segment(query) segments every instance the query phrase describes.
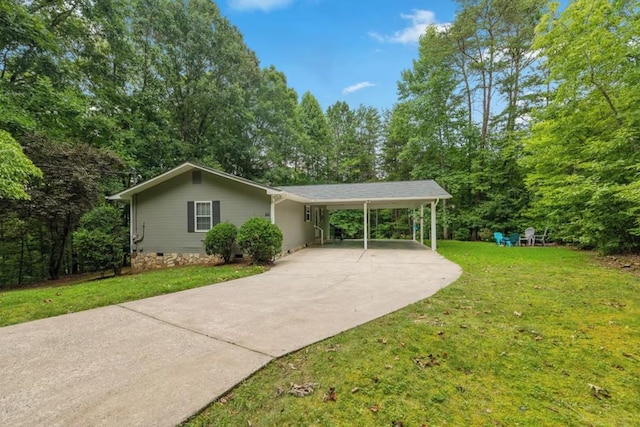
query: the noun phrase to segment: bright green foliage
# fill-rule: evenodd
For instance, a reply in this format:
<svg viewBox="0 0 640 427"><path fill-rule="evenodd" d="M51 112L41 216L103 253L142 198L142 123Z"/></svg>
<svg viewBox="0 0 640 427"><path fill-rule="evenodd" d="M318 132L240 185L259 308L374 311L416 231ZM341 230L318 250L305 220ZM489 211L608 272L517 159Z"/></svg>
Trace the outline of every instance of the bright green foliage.
<svg viewBox="0 0 640 427"><path fill-rule="evenodd" d="M351 109L345 101L339 101L328 108L326 115L331 131L330 146L328 162L328 167L330 174L329 180L333 182L369 182L377 179L376 156L381 144L384 131L382 120L378 111L373 108L362 105L355 109Z"/></svg>
<svg viewBox="0 0 640 427"><path fill-rule="evenodd" d="M529 91L533 100L540 89L535 78L535 56L531 48L534 28L543 0L531 0L516 2L504 0L460 0L461 9L449 29L427 28L420 41L418 57L410 70L404 71L398 85L401 102L395 106L388 118L387 137L382 146L382 165L387 175L395 179L434 179L455 197L440 208L438 224L442 226L444 238L455 236L477 240L479 231L486 227L506 231L520 231L528 224L520 218L520 212L528 202L521 166L516 162L523 152L520 141L524 119L532 102L524 94Z"/></svg>
<svg viewBox="0 0 640 427"><path fill-rule="evenodd" d="M532 135L526 142L527 156L523 162L530 170L526 183L535 195L531 216L544 219L559 239L598 249L606 253L640 249L640 200L635 196L640 178L640 151L638 145L640 130L640 68L638 62L640 55L640 12L636 1L578 0L573 2L560 14L553 7L539 24L536 42L555 89L548 106L538 109Z"/></svg>
<svg viewBox="0 0 640 427"><path fill-rule="evenodd" d="M0 199L29 199L29 195L25 189L30 179L42 177L42 173L23 152L21 147L11 136L8 132L0 129Z"/></svg>
<svg viewBox="0 0 640 427"><path fill-rule="evenodd" d="M98 271L112 269L116 275L120 273L124 260L125 248L127 244L127 229L123 227L120 212L112 206L104 205L97 207L82 216L79 227L73 234L73 242L74 250L78 257L82 271Z"/></svg>
<svg viewBox="0 0 640 427"><path fill-rule="evenodd" d="M303 131L305 137L300 145L302 156L302 163L303 169L308 177L310 183L318 183L325 182L328 178L327 167L331 154L330 131L327 120L317 99L309 91L303 94L299 107L299 113Z"/></svg>
<svg viewBox="0 0 640 427"><path fill-rule="evenodd" d="M240 247L250 255L254 263L272 262L281 249L283 237L281 230L267 219L258 217L253 217L243 224L238 231L238 243Z"/></svg>
<svg viewBox="0 0 640 427"><path fill-rule="evenodd" d="M210 255L215 255L220 256L227 264L231 259L238 232L237 227L229 222L223 222L217 224L207 232L204 243L206 253Z"/></svg>
<svg viewBox="0 0 640 427"><path fill-rule="evenodd" d="M295 90L287 86L286 76L272 66L262 70L260 86L258 90L256 104L253 108L254 122L253 139L256 145L264 150L262 161L264 172L264 179L268 182L280 185L290 185L307 181L302 177L302 153L300 145L305 139L300 118L298 103L298 96Z"/></svg>

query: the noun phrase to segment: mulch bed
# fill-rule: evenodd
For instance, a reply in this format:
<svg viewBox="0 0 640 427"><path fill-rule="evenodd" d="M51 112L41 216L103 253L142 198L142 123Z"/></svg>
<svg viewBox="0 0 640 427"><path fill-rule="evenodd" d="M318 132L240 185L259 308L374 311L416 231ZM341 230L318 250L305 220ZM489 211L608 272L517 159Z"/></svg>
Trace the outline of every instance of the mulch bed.
<svg viewBox="0 0 640 427"><path fill-rule="evenodd" d="M624 255L617 255L603 256L595 258L597 262L605 266L634 274L640 276L640 254L626 254Z"/></svg>

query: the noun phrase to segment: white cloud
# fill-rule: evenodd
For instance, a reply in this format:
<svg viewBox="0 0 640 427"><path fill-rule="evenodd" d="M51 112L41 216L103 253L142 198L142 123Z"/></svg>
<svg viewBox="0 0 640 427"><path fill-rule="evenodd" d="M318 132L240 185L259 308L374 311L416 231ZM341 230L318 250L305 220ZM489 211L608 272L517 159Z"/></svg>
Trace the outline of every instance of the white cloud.
<svg viewBox="0 0 640 427"><path fill-rule="evenodd" d="M369 35L373 38L381 42L399 43L406 44L417 43L420 37L425 31L428 26L434 26L438 29L444 30L450 25L446 24L436 24L435 14L431 11L427 10L413 10L413 14L400 14L401 18L408 20L412 23L402 30L394 32L392 35L385 35L374 32L370 32Z"/></svg>
<svg viewBox="0 0 640 427"><path fill-rule="evenodd" d="M361 82L350 86L344 89L343 89L342 93L345 95L358 91L365 88L374 86L376 85L370 82L366 81L365 82Z"/></svg>
<svg viewBox="0 0 640 427"><path fill-rule="evenodd" d="M279 8L283 8L294 2L294 0L229 0L229 4L231 8L238 10L244 11L259 10L266 12Z"/></svg>

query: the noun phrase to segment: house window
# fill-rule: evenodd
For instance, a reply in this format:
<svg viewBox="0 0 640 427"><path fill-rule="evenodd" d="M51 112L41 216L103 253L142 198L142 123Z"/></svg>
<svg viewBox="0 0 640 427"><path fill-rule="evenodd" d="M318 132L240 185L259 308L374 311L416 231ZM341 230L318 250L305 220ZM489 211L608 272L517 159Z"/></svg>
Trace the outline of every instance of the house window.
<svg viewBox="0 0 640 427"><path fill-rule="evenodd" d="M311 206L309 205L305 205L305 222L311 222Z"/></svg>
<svg viewBox="0 0 640 427"><path fill-rule="evenodd" d="M195 201L195 232L206 232L212 228L212 202L208 201L203 202L199 202Z"/></svg>

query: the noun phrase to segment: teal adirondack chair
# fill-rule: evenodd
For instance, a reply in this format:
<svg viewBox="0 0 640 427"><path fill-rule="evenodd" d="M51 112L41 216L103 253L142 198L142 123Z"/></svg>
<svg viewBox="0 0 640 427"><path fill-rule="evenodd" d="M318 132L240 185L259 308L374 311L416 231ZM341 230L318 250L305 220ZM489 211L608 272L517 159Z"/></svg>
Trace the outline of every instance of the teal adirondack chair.
<svg viewBox="0 0 640 427"><path fill-rule="evenodd" d="M511 241L509 238L505 238L502 232L494 232L494 239L496 240L496 244L498 245L511 246Z"/></svg>

